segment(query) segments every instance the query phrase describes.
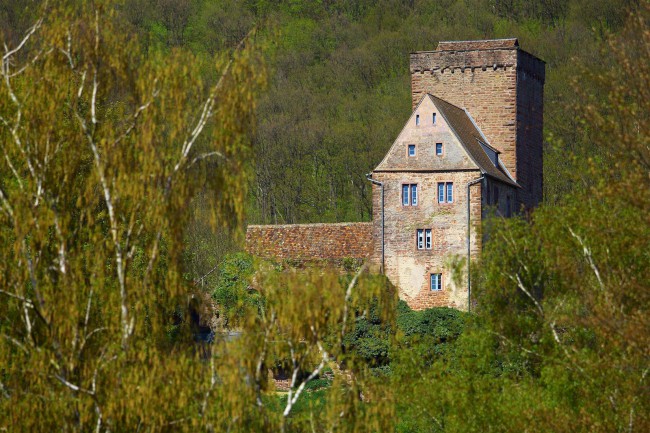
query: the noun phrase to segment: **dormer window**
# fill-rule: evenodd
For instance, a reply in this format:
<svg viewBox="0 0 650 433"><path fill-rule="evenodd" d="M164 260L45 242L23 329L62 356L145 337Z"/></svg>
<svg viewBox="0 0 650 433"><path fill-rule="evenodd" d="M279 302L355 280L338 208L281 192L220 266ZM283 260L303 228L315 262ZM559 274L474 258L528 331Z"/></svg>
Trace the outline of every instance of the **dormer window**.
<svg viewBox="0 0 650 433"><path fill-rule="evenodd" d="M432 124L435 125L436 125L436 113L432 113Z"/></svg>
<svg viewBox="0 0 650 433"><path fill-rule="evenodd" d="M435 154L438 156L442 156L443 154L443 147L442 143L436 143Z"/></svg>
<svg viewBox="0 0 650 433"><path fill-rule="evenodd" d="M416 116L415 120L416 126L419 126L420 124L420 118L419 114L416 114Z"/></svg>
<svg viewBox="0 0 650 433"><path fill-rule="evenodd" d="M414 144L409 144L408 147L408 156L410 156L411 157L416 155L416 148Z"/></svg>

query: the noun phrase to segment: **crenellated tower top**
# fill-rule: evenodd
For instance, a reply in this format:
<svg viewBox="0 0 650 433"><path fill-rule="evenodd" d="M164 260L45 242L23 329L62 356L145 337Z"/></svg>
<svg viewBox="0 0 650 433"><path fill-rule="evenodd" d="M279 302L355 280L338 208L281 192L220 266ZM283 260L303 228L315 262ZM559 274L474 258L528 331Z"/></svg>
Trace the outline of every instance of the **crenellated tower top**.
<svg viewBox="0 0 650 433"><path fill-rule="evenodd" d="M545 62L521 49L516 38L503 39L464 41L440 41L436 51L422 51L411 53L410 62L413 108L425 94L429 93L468 110L493 146L500 151L503 162L522 188L518 198L518 204L530 209L542 201L543 88L545 77Z"/></svg>

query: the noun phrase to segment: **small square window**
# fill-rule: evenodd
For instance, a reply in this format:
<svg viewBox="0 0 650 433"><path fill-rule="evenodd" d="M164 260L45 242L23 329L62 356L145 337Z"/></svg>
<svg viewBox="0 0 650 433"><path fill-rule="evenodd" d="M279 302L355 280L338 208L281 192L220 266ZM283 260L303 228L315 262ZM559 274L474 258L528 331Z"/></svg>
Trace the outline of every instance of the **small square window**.
<svg viewBox="0 0 650 433"><path fill-rule="evenodd" d="M430 276L430 289L433 291L441 291L442 289L442 274L440 273L432 273Z"/></svg>
<svg viewBox="0 0 650 433"><path fill-rule="evenodd" d="M453 203L453 182L439 182L438 185L438 203Z"/></svg>
<svg viewBox="0 0 650 433"><path fill-rule="evenodd" d="M436 113L432 113L432 124L435 125L436 123Z"/></svg>
<svg viewBox="0 0 650 433"><path fill-rule="evenodd" d="M437 156L441 156L443 153L443 147L442 143L436 143L436 154Z"/></svg>
<svg viewBox="0 0 650 433"><path fill-rule="evenodd" d="M416 126L420 125L420 115L418 114L416 114L415 123L416 121Z"/></svg>
<svg viewBox="0 0 650 433"><path fill-rule="evenodd" d="M417 184L402 184L402 206L416 206L418 203L418 197Z"/></svg>
<svg viewBox="0 0 650 433"><path fill-rule="evenodd" d="M408 147L408 156L415 156L416 154L416 146L413 144L409 144Z"/></svg>

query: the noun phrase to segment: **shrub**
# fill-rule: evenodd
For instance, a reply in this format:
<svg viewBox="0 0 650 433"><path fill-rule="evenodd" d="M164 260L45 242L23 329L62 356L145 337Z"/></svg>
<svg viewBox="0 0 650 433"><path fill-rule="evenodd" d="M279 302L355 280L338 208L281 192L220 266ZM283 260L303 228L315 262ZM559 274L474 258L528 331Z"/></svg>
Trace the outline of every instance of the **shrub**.
<svg viewBox="0 0 650 433"><path fill-rule="evenodd" d="M240 253L229 254L225 256L223 261L219 267L217 284L215 288L212 292L212 297L216 302L225 321L226 326L233 324L243 315L247 307L258 307L262 300L260 294L250 288L250 285L254 271L253 257L245 253L239 252Z"/></svg>
<svg viewBox="0 0 650 433"><path fill-rule="evenodd" d="M347 348L358 356L379 373L386 374L390 372L391 352L405 348L415 353L427 363L441 356L448 356L451 348L462 332L466 313L450 308L433 308L420 311L413 311L404 301L399 300L396 310L397 314L396 329L399 330L397 344L391 345L391 336L394 332L389 325L383 323L377 313L377 306L373 304L366 314L357 318L354 330L346 337L345 342Z"/></svg>

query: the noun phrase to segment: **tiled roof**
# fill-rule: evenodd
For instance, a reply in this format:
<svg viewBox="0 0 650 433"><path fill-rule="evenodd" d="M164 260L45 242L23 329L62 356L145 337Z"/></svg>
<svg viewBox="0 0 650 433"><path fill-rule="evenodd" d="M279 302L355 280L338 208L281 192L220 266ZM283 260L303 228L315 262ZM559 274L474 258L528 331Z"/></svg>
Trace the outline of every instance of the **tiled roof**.
<svg viewBox="0 0 650 433"><path fill-rule="evenodd" d="M440 41L436 51L450 51L473 50L504 49L516 49L518 46L518 40L515 38L510 38L506 39L479 40L467 41Z"/></svg>
<svg viewBox="0 0 650 433"><path fill-rule="evenodd" d="M505 183L517 186L516 182L500 167L496 166L489 157L481 144L481 142L491 148L482 134L467 112L463 109L458 107L428 93L428 95L433 101L436 106L458 138L472 159L485 174Z"/></svg>

